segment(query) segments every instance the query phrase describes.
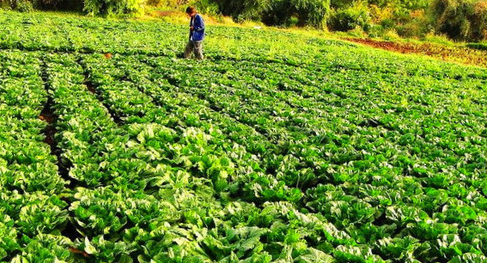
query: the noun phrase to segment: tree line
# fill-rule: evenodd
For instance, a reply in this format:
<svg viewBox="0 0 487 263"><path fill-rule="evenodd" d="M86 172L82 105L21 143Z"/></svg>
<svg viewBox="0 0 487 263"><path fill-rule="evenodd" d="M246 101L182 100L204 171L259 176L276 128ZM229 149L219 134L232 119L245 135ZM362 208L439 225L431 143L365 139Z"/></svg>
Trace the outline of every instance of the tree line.
<svg viewBox="0 0 487 263"><path fill-rule="evenodd" d="M53 9L81 11L93 16L135 16L143 13L148 5L181 8L188 5L194 5L204 12L213 15L221 15L230 16L237 22L250 20L259 21L271 26L308 26L335 31L344 31L355 30L362 31L371 36L382 36L390 31L405 37L418 37L428 34L443 34L455 40L477 41L487 39L487 0L0 0L1 7L25 11L36 9Z"/></svg>

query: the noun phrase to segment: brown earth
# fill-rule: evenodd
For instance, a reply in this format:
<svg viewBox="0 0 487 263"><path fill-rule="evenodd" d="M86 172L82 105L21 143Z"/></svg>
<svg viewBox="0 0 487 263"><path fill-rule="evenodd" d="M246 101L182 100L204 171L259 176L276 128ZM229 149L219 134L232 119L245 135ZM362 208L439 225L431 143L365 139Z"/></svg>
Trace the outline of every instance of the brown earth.
<svg viewBox="0 0 487 263"><path fill-rule="evenodd" d="M158 10L154 12L159 16L163 17L167 16L180 15L179 12L173 11L164 11Z"/></svg>
<svg viewBox="0 0 487 263"><path fill-rule="evenodd" d="M56 132L55 128L53 124L55 118L49 106L46 106L41 113L39 117L39 119L48 123L48 125L45 130L44 133L45 133L45 137L44 142L50 145L51 149L54 150L55 144L54 136Z"/></svg>
<svg viewBox="0 0 487 263"><path fill-rule="evenodd" d="M417 54L424 55L450 62L454 62L487 68L487 51L477 50L466 47L453 47L436 44L426 43L406 43L387 41L383 41L368 39L344 38L344 40L369 46L385 50L407 54Z"/></svg>

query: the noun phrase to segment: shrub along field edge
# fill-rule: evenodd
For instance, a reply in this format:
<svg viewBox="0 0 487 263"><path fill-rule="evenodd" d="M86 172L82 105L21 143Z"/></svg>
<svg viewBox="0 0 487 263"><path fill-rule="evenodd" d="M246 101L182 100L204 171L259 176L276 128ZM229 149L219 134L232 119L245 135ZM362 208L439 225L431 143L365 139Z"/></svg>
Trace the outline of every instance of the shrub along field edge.
<svg viewBox="0 0 487 263"><path fill-rule="evenodd" d="M394 34L404 38L422 38L429 34L445 35L456 41L464 41L477 42L487 39L487 0L414 0L410 1L400 0L385 1L369 0L350 0L346 1L332 0L306 0L298 1L282 0L278 1L248 0L229 1L225 0L121 0L117 1L99 0L77 0L73 1L63 0L0 0L0 7L22 11L31 11L35 9L44 10L78 11L92 16L115 17L141 17L155 7L177 10L182 10L189 5L197 7L200 12L206 15L217 17L227 16L239 23L246 21L260 22L270 26L287 27L311 27L334 31L362 31L371 37L381 37Z"/></svg>

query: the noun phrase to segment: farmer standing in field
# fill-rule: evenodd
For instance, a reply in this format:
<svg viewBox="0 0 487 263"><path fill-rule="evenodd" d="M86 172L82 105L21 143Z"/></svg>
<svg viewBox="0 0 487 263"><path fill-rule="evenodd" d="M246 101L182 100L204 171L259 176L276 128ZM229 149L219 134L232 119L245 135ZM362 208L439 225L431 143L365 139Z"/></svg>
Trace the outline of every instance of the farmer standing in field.
<svg viewBox="0 0 487 263"><path fill-rule="evenodd" d="M196 9L193 7L187 7L186 12L190 18L190 31L189 40L186 47L184 54L184 58L190 58L192 52L194 52L196 59L201 60L203 59L203 41L205 34L205 27L203 19L201 15L197 13Z"/></svg>

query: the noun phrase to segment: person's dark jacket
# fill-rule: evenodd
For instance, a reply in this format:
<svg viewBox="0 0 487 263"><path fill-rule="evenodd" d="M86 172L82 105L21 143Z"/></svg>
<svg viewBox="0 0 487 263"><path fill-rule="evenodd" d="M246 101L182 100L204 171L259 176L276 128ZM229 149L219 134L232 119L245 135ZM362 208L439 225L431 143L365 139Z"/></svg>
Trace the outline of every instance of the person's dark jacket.
<svg viewBox="0 0 487 263"><path fill-rule="evenodd" d="M193 26L193 30L190 33L190 40L193 41L201 41L204 39L205 33L205 27L203 19L201 15L197 14L195 16L191 18L190 25L191 26Z"/></svg>

